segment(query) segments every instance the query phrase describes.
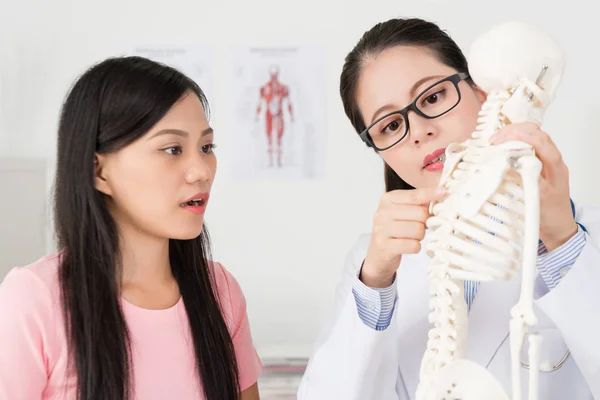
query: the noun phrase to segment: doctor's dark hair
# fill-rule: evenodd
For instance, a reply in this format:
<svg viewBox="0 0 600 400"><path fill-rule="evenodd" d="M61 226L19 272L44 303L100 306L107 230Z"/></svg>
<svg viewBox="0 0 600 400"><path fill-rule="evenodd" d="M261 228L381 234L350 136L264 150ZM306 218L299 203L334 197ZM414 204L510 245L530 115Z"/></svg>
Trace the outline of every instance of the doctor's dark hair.
<svg viewBox="0 0 600 400"><path fill-rule="evenodd" d="M69 369L74 367L77 374L77 400L129 400L133 393L130 337L120 304L120 279L122 269L117 225L107 208L107 196L95 189L95 154L115 152L139 139L155 125L177 101L188 95L198 96L207 111L207 99L198 85L177 70L141 57L109 58L91 67L74 84L64 102L59 120L56 176L54 186L54 219L60 255L59 274L61 297L69 348ZM207 400L230 400L239 398L238 369L232 340L221 311L212 270L209 266L210 247L208 232L203 228L202 235L190 240L169 240L170 264L184 303L193 340L198 380Z"/></svg>
<svg viewBox="0 0 600 400"><path fill-rule="evenodd" d="M431 52L441 62L459 72L468 72L468 64L465 56L453 39L437 25L431 22L416 18L408 19L393 19L377 24L364 34L356 45L346 57L340 79L340 92L345 112L358 134L366 128L364 120L358 107L356 96L357 86L363 66L368 61L376 57L385 50L397 46L421 47ZM386 191L401 189L414 189L392 170L386 163L384 169L384 175ZM469 84L473 85L471 78L465 79Z"/></svg>

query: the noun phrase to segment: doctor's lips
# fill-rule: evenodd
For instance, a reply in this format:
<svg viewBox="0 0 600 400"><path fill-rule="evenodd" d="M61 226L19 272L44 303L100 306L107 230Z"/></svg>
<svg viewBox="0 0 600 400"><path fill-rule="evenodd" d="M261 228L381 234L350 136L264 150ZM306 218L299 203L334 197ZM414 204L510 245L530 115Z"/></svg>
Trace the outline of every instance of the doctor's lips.
<svg viewBox="0 0 600 400"><path fill-rule="evenodd" d="M430 171L436 171L443 168L443 164L445 160L445 148L440 148L429 154L424 158L423 163L422 169Z"/></svg>
<svg viewBox="0 0 600 400"><path fill-rule="evenodd" d="M205 211L206 207L209 197L209 193L198 193L186 199L187 200L180 204L181 207L195 213L202 213Z"/></svg>

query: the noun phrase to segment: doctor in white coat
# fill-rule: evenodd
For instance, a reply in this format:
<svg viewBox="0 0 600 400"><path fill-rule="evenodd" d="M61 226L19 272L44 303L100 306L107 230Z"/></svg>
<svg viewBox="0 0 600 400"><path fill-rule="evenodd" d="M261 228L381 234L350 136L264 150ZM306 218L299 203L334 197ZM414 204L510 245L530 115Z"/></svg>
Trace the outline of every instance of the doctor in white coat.
<svg viewBox="0 0 600 400"><path fill-rule="evenodd" d="M428 329L428 280L426 274L427 257L419 245L426 234L427 204L439 195L435 190L443 166L436 158L449 143L465 141L476 127L478 111L486 95L469 79L467 61L455 42L435 24L417 19L395 19L377 25L367 32L347 57L341 76L340 90L346 113L362 139L382 157L386 165L386 190L375 216L371 234L360 237L348 256L342 278L337 289L334 313L318 340L298 392L299 400L413 400L419 377L420 362L426 347ZM550 136L534 124L516 124L504 128L496 137L496 143L515 138L532 144L543 165L540 187L541 207L540 242L537 264L535 312L539 319L538 330L543 334L542 369L540 380L540 400L583 400L600 399L600 209L574 205L570 198L568 170ZM469 332L467 358L487 367L510 394L509 311L519 297L520 281L515 279L508 282L465 282L465 295L469 311ZM522 361L522 375L527 383L527 355L525 346Z"/></svg>

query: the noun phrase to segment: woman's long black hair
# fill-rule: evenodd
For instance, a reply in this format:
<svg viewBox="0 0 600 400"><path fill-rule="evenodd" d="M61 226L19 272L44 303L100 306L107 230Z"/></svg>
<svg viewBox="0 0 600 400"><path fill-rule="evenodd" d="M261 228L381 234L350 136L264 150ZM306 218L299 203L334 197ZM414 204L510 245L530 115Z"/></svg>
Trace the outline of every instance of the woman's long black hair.
<svg viewBox="0 0 600 400"><path fill-rule="evenodd" d="M55 226L59 248L62 254L59 273L63 309L70 352L70 366L76 369L78 400L127 400L131 398L133 373L127 325L121 309L119 279L121 272L120 252L116 223L107 209L106 196L95 189L94 154L114 152L137 140L156 124L179 99L190 93L197 95L208 110L206 97L196 83L175 69L141 57L121 57L108 59L90 68L75 83L64 102L59 123L56 179L54 189L54 206ZM211 270L208 265L210 244L207 232L204 228L199 238L188 240L170 240L169 250L172 273L178 284L189 320L194 347L198 378L207 400L230 400L239 398L238 369L232 340L222 314Z"/></svg>

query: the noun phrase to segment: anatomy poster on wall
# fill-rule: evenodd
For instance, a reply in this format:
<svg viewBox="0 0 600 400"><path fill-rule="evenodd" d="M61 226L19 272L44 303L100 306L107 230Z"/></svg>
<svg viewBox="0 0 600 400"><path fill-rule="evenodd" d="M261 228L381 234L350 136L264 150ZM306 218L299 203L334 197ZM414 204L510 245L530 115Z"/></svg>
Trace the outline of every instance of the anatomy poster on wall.
<svg viewBox="0 0 600 400"><path fill-rule="evenodd" d="M212 111L212 102L214 102L214 89L213 82L214 78L212 50L209 46L203 45L177 46L171 46L150 45L146 46L132 46L130 50L125 51L123 55L137 55L157 61L175 68L187 75L197 83L207 97Z"/></svg>
<svg viewBox="0 0 600 400"><path fill-rule="evenodd" d="M232 78L230 83L232 92L231 98L235 103L227 122L227 135L233 154L231 160L235 177L242 180L265 179L317 179L323 174L324 165L326 125L324 63L324 53L322 48L313 46L270 48L236 47L233 51Z"/></svg>

